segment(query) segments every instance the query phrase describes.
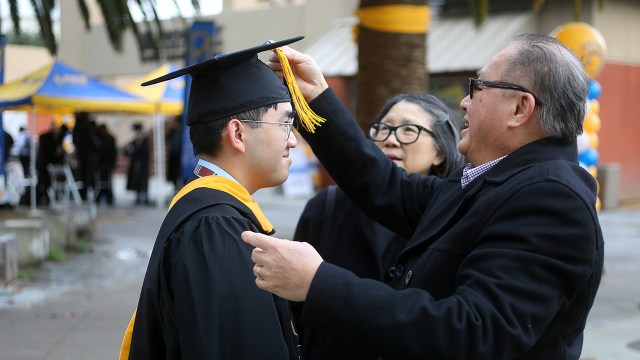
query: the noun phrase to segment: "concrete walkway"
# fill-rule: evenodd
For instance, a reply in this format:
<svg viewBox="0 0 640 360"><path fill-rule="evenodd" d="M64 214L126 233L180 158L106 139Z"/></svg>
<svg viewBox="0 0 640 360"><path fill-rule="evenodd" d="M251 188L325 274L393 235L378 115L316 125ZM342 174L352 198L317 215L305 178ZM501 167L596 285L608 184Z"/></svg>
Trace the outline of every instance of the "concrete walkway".
<svg viewBox="0 0 640 360"><path fill-rule="evenodd" d="M0 289L0 360L112 360L117 358L123 332L136 305L140 287L154 240L166 210L153 207L131 207L126 198L114 208L99 207L95 236L90 252L71 255L66 261L59 263L46 263L36 276ZM582 359L597 360L640 360L640 349L632 349L633 342L640 342L640 287L638 280L640 273L640 208L601 212L601 221L605 233L606 247L605 275L594 307L589 320ZM277 230L276 236L290 238L307 198L288 198L272 190L261 190L255 197Z"/></svg>

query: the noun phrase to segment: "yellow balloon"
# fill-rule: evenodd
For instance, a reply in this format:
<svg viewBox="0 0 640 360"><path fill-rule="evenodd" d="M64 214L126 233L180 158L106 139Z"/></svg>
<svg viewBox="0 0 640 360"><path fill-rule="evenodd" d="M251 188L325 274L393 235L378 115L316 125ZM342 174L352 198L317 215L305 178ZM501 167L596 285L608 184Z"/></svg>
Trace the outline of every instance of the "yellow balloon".
<svg viewBox="0 0 640 360"><path fill-rule="evenodd" d="M597 212L599 212L601 209L601 201L599 197L597 197L596 200L596 205L595 207Z"/></svg>
<svg viewBox="0 0 640 360"><path fill-rule="evenodd" d="M600 32L592 26L588 24L580 22L569 22L555 28L550 34L572 50L578 57L581 60L587 74L593 79L597 77L601 71L604 65L604 56L606 56L606 44L604 39Z"/></svg>
<svg viewBox="0 0 640 360"><path fill-rule="evenodd" d="M600 112L600 105L598 100L597 99L593 99L588 102L590 102L590 106L589 108L590 112L592 112L596 114L599 114Z"/></svg>
<svg viewBox="0 0 640 360"><path fill-rule="evenodd" d="M601 124L600 116L592 112L591 112L585 116L583 123L583 130L588 133L596 133L600 130Z"/></svg>
<svg viewBox="0 0 640 360"><path fill-rule="evenodd" d="M588 172L595 178L597 178L598 172L597 166L596 165L592 165L588 167Z"/></svg>
<svg viewBox="0 0 640 360"><path fill-rule="evenodd" d="M597 133L595 132L587 132L587 134L589 138L589 144L590 148L597 149L599 145L599 137Z"/></svg>

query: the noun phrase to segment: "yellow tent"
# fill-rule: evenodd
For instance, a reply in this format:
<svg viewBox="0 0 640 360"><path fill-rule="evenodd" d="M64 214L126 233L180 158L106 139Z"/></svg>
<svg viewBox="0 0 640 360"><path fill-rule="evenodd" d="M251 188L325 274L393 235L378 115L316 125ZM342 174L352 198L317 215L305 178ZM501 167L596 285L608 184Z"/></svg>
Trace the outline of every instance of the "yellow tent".
<svg viewBox="0 0 640 360"><path fill-rule="evenodd" d="M149 73L126 87L127 91L140 97L154 104L156 112L165 115L181 115L183 110L183 101L185 84L184 77L180 77L151 86L143 87L139 84L177 70L178 68L169 64L164 65Z"/></svg>

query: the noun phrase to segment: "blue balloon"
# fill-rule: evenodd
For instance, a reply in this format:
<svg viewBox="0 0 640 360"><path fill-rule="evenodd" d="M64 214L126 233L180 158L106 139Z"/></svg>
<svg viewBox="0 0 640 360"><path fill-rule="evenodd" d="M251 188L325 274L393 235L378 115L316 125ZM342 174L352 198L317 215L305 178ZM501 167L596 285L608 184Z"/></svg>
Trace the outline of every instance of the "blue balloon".
<svg viewBox="0 0 640 360"><path fill-rule="evenodd" d="M590 80L588 84L589 89L588 98L589 100L598 99L601 93L602 89L602 88L598 81L594 80Z"/></svg>
<svg viewBox="0 0 640 360"><path fill-rule="evenodd" d="M578 155L578 159L580 163L582 163L588 167L597 164L599 156L599 155L598 151L592 148L591 148Z"/></svg>

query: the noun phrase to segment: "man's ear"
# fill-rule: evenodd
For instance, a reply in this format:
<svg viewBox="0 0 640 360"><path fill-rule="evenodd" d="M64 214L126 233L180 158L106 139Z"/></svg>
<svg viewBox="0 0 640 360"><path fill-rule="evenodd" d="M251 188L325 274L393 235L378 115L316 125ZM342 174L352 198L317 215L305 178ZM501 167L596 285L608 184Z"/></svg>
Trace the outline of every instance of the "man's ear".
<svg viewBox="0 0 640 360"><path fill-rule="evenodd" d="M222 135L225 142L229 144L230 148L242 153L246 153L246 146L247 134L246 132L248 128L243 123L236 119L231 119L227 124L224 131Z"/></svg>
<svg viewBox="0 0 640 360"><path fill-rule="evenodd" d="M532 94L521 92L517 97L517 101L514 106L511 118L508 123L508 127L518 127L523 125L528 122L531 118L534 112L535 106L535 100Z"/></svg>

